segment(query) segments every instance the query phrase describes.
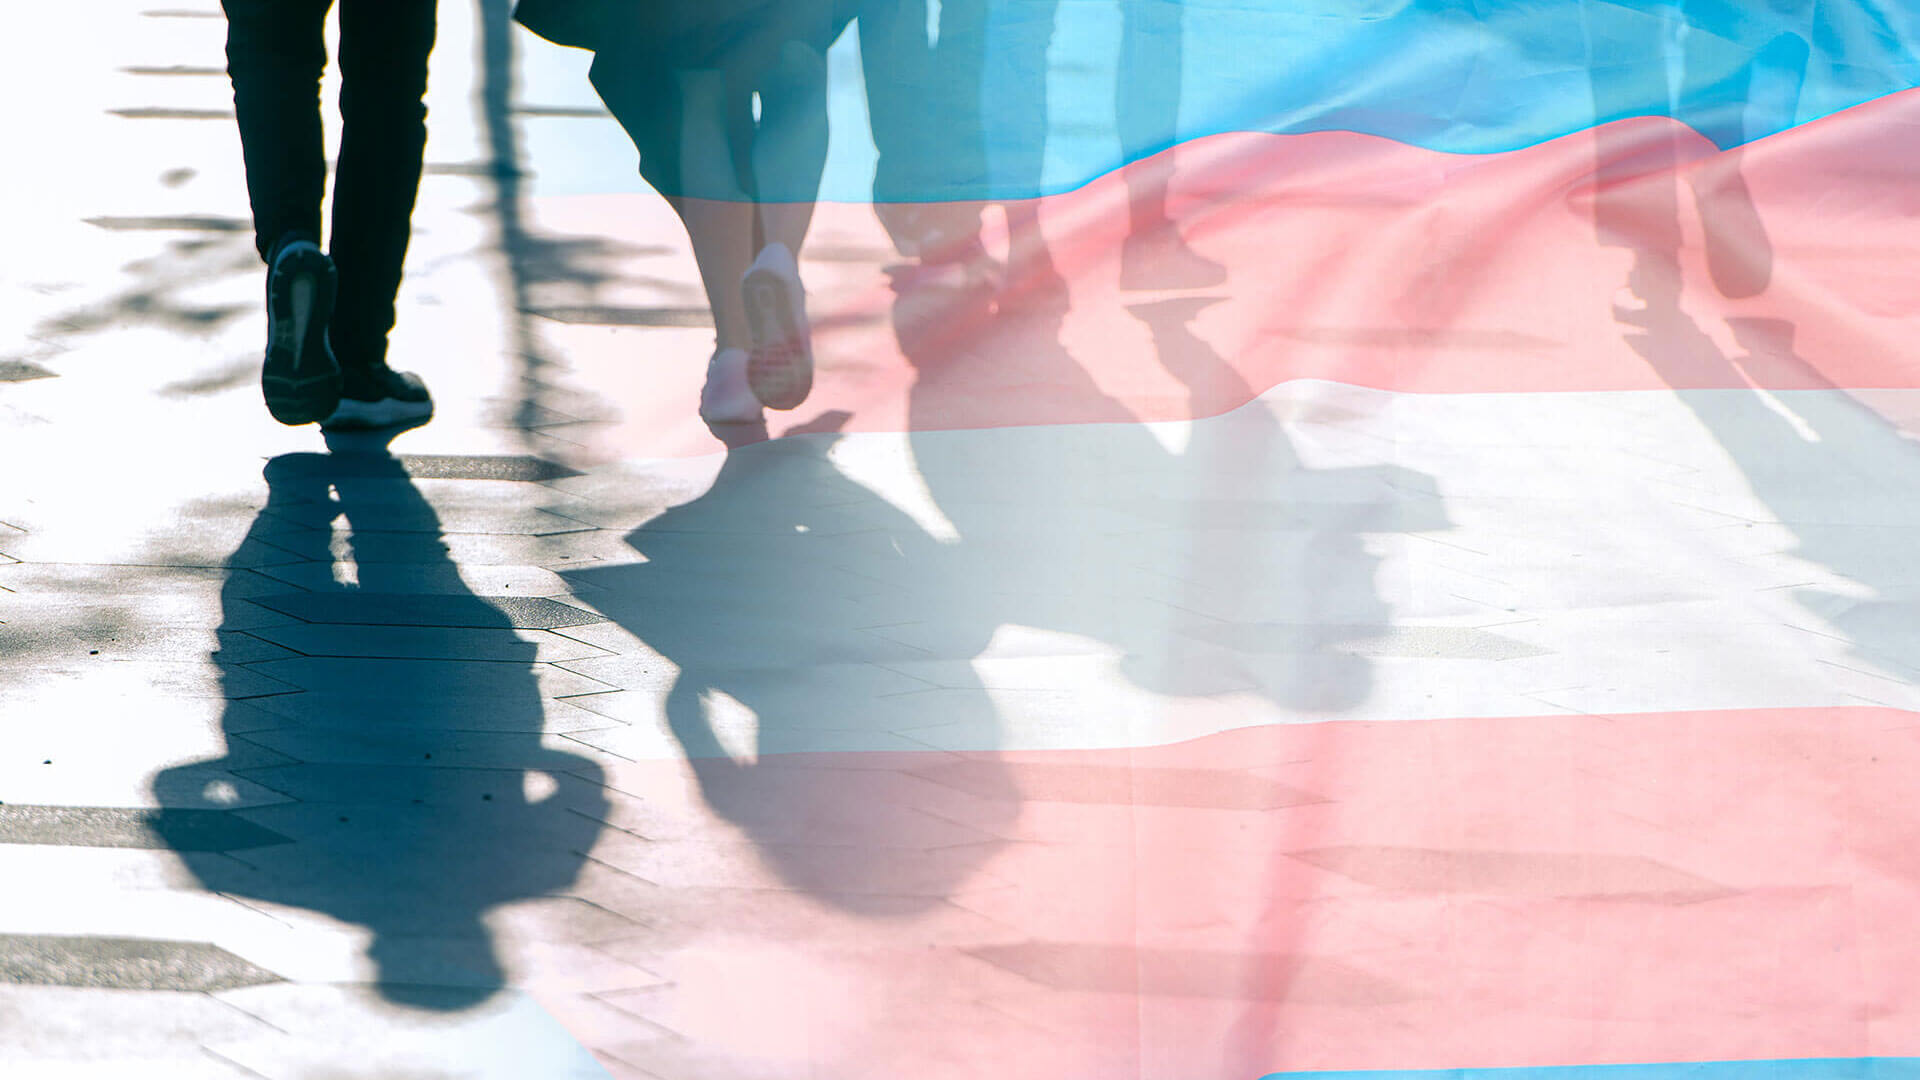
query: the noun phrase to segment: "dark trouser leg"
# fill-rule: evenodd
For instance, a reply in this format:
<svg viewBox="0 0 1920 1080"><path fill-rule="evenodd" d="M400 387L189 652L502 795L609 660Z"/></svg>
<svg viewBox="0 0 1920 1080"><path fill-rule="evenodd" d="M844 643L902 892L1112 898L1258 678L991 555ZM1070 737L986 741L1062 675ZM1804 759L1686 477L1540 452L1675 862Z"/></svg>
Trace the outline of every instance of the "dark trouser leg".
<svg viewBox="0 0 1920 1080"><path fill-rule="evenodd" d="M227 53L255 228L256 246L264 259L281 236L296 230L318 240L325 173L318 85L326 62L322 25L332 0L222 0L229 22Z"/></svg>
<svg viewBox="0 0 1920 1080"><path fill-rule="evenodd" d="M339 271L339 290L332 327L332 343L344 370L384 362L420 178L426 137L424 100L428 60L436 30L435 0L341 0L340 42L342 142L334 189L330 251Z"/></svg>
<svg viewBox="0 0 1920 1080"><path fill-rule="evenodd" d="M1116 125L1123 153L1124 175L1130 194L1131 227L1136 236L1167 225L1166 196L1173 169L1171 149L1176 144L1182 73L1182 8L1171 0L1123 0L1123 32L1120 61L1116 82Z"/></svg>
<svg viewBox="0 0 1920 1080"><path fill-rule="evenodd" d="M590 83L633 142L640 157L639 172L661 195L671 198L686 193L680 158L682 104L672 79L663 70L656 53L631 51L618 42L609 42L597 51L589 71Z"/></svg>
<svg viewBox="0 0 1920 1080"><path fill-rule="evenodd" d="M994 78L1006 89L1004 98L995 102L992 115L983 115L984 128L1009 148L995 168L1024 190L1017 199L1004 204L1009 230L1009 277L1031 277L1049 292L1060 286L1040 226L1037 208L1044 181L1045 146L1051 130L1047 81L1049 72L1048 53L1061 0L1019 0L998 7L1002 24L994 29L999 49L1010 55Z"/></svg>
<svg viewBox="0 0 1920 1080"><path fill-rule="evenodd" d="M926 0L871 0L859 15L859 41L872 135L878 157L874 185L876 203L913 195L912 170L920 164L925 132L931 127L921 110L930 102L935 87L930 82L930 54L925 41Z"/></svg>

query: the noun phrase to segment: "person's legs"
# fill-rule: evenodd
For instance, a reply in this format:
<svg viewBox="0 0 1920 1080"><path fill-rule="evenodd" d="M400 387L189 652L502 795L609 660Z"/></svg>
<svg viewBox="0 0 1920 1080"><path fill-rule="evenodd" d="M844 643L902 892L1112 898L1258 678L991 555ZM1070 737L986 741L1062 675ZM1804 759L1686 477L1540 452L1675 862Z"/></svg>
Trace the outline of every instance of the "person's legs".
<svg viewBox="0 0 1920 1080"><path fill-rule="evenodd" d="M1677 43L1677 11L1669 5L1647 4L1643 10L1597 0L1578 0L1595 121L1591 136L1595 154L1591 205L1598 245L1629 250L1633 256L1624 293L1613 302L1616 319L1638 326L1658 323L1678 308L1680 292L1679 253L1681 244L1677 184L1677 145L1669 125L1648 122L1647 117L1670 115L1672 91L1666 60Z"/></svg>
<svg viewBox="0 0 1920 1080"><path fill-rule="evenodd" d="M1171 225L1166 213L1166 190L1172 174L1171 155L1176 136L1183 69L1182 10L1173 0L1119 0L1122 17L1122 39L1115 85L1115 115L1130 200L1130 222L1134 235L1142 235Z"/></svg>
<svg viewBox="0 0 1920 1080"><path fill-rule="evenodd" d="M877 157L873 189L876 205L913 192L913 172L925 150L926 117L918 111L932 98L929 74L931 55L925 36L927 0L868 0L859 13L860 54L872 136Z"/></svg>
<svg viewBox="0 0 1920 1080"><path fill-rule="evenodd" d="M589 73L591 84L637 147L642 176L667 200L686 228L714 321L716 346L701 404L701 416L714 422L749 422L759 417L759 405L746 385L747 348L751 343L739 286L754 252L755 210L742 186L735 148L740 141L726 95L724 77L717 71L669 72L662 70L665 58L652 50L653 43L638 39L631 48L614 41L597 53Z"/></svg>
<svg viewBox="0 0 1920 1080"><path fill-rule="evenodd" d="M742 184L734 114L747 106L735 99L724 73L715 69L676 72L679 110L678 155L681 173L674 193L668 199L686 227L712 311L719 349L745 348L751 341L738 286L756 251L756 212L750 194Z"/></svg>
<svg viewBox="0 0 1920 1080"><path fill-rule="evenodd" d="M1121 56L1116 81L1115 114L1124 160L1123 175L1129 194L1130 233L1122 248L1121 287L1136 289L1211 287L1225 281L1226 269L1188 249L1167 211L1168 190L1174 173L1183 64L1183 10L1175 0L1120 0L1123 19Z"/></svg>
<svg viewBox="0 0 1920 1080"><path fill-rule="evenodd" d="M339 407L322 425L329 428L373 428L424 420L432 415L432 402L424 383L410 373L393 371L386 363L387 339L395 320L395 301L409 240L426 139L424 99L428 60L435 38L435 0L342 0L340 41L342 142L333 195L330 250L340 272L340 294L330 330L342 367L343 389Z"/></svg>
<svg viewBox="0 0 1920 1080"><path fill-rule="evenodd" d="M1688 173L1703 231L1710 277L1723 296L1742 299L1762 292L1770 285L1774 250L1740 168L1747 141L1793 121L1810 53L1806 34L1812 30L1800 10L1812 6L1803 0L1770 0L1765 8L1739 11L1740 20L1765 27L1772 36L1743 69L1718 86L1699 85L1703 74L1714 70L1711 47L1717 31L1725 31L1729 13L1720 5L1691 0L1682 8L1693 29L1685 43L1676 114L1720 146L1723 152Z"/></svg>
<svg viewBox="0 0 1920 1080"><path fill-rule="evenodd" d="M728 70L734 96L744 104L757 92L761 111L752 131L747 160L757 218L756 255L740 286L752 340L747 379L757 399L772 409L792 409L809 395L814 374L811 336L797 258L809 228L824 169L828 142L825 53L835 35L833 5L815 1L785 3L778 17L741 45Z"/></svg>
<svg viewBox="0 0 1920 1080"><path fill-rule="evenodd" d="M1058 309L1065 301L1067 287L1055 268L1040 223L1038 209L1044 182L1045 150L1050 128L1048 57L1060 0L1009 0L993 14L992 41L999 59L989 67L987 83L999 91L984 108L983 125L999 152L991 155L995 176L1023 189L1021 197L1003 202L1008 229L1007 290L1000 300L1003 311L1018 308Z"/></svg>
<svg viewBox="0 0 1920 1080"><path fill-rule="evenodd" d="M330 249L340 271L340 298L333 325L334 344L345 369L384 363L421 174L426 135L424 101L428 60L436 31L434 0L341 0L340 44L342 139L333 199Z"/></svg>
<svg viewBox="0 0 1920 1080"><path fill-rule="evenodd" d="M943 0L938 9L938 44L928 43L928 0L871 0L858 11L861 58L873 141L877 152L873 191L874 211L900 255L932 263L970 256L978 251L980 183L985 179L984 136L980 127L980 97L986 21L984 0ZM970 205L949 201L971 198Z"/></svg>
<svg viewBox="0 0 1920 1080"><path fill-rule="evenodd" d="M332 0L222 0L228 20L227 57L255 227L256 248L265 259L289 232L318 241L326 173L320 107L320 80L326 61L322 26Z"/></svg>
<svg viewBox="0 0 1920 1080"><path fill-rule="evenodd" d="M755 214L741 180L724 77L717 71L661 72L661 55L613 46L598 52L588 74L592 85L639 150L641 175L668 201L686 227L712 311L719 348L745 347L748 338L737 286L754 253Z"/></svg>
<svg viewBox="0 0 1920 1080"><path fill-rule="evenodd" d="M794 251L804 239L824 162L827 139L824 61L820 55L830 31L813 40L799 32L818 14L821 27L831 26L830 8L797 5L737 15L730 24L683 28L680 35L691 52L657 56L658 43L638 40L631 48L615 43L597 53L589 79L640 150L642 175L665 197L686 226L716 327L716 350L700 412L711 421L757 420L759 404L742 392L750 382L759 400L780 407L797 406L812 378ZM756 122L751 110L755 92L761 96L761 115ZM661 60L685 64L662 76ZM748 299L761 298L757 324Z"/></svg>
<svg viewBox="0 0 1920 1080"><path fill-rule="evenodd" d="M343 380L327 341L337 279L334 266L318 248L325 170L318 85L326 60L322 27L331 0L224 0L229 26L227 53L254 221L256 248L269 265L266 287L268 342L260 381L269 413L285 424L298 425L326 418L337 406Z"/></svg>
<svg viewBox="0 0 1920 1080"><path fill-rule="evenodd" d="M753 134L750 155L755 197L759 206L761 244L780 243L797 254L804 242L823 175L828 146L825 58L808 40L792 40L781 44L776 62L755 81L762 112Z"/></svg>

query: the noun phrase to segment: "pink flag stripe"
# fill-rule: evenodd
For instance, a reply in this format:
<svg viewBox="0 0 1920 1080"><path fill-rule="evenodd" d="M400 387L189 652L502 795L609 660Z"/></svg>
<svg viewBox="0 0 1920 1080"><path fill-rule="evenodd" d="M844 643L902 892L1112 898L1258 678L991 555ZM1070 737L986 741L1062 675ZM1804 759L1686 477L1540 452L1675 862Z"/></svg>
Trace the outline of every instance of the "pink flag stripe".
<svg viewBox="0 0 1920 1080"><path fill-rule="evenodd" d="M1065 293L1047 289L1032 265L1014 265L999 291L964 286L957 272L899 265L870 206L823 203L806 267L820 369L814 395L797 414L773 414L774 433L824 412L847 412L846 430L893 431L1192 418L1223 413L1288 380L1319 379L1412 393L1644 390L1667 387L1902 388L1920 387L1920 360L1909 346L1920 334L1920 157L1920 90L1885 97L1726 153L1670 118L1636 118L1508 154L1450 155L1355 133L1214 135L1177 149L1173 212L1195 251L1227 267L1226 284L1201 290L1122 291L1118 258L1127 230L1127 187L1119 173L1041 202L1040 213ZM689 331L669 357L588 317L544 324L566 357L629 411L602 449L615 456L680 456L719 448L692 416L707 350L703 332ZM673 234L661 207L644 195L544 200L546 226L580 233L640 231L635 243ZM1223 360L1232 377L1192 378L1181 360L1199 351ZM690 255L672 256L668 280L694 281ZM988 214L988 248L1005 250L999 215Z"/></svg>
<svg viewBox="0 0 1920 1080"><path fill-rule="evenodd" d="M656 884L661 946L627 959L661 975L663 987L620 1004L694 1040L661 1048L663 1073L702 1072L674 1055L721 1055L773 1075L1091 1080L1118 1076L1258 1077L1271 1072L1920 1055L1920 944L1909 919L1920 889L1920 810L1910 789L1920 770L1920 715L1872 707L1290 724L1240 730L1173 745L1097 751L830 753L636 763L613 768L610 783L648 798L644 841L600 843L594 858ZM754 858L700 858L725 834Z"/></svg>

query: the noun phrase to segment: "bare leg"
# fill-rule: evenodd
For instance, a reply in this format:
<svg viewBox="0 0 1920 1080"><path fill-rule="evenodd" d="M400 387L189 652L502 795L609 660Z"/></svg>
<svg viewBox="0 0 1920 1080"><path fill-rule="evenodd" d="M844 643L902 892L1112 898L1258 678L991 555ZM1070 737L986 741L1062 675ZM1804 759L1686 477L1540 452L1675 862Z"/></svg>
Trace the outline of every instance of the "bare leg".
<svg viewBox="0 0 1920 1080"><path fill-rule="evenodd" d="M718 348L745 348L749 340L739 284L755 253L756 212L749 195L739 184L737 162L731 145L728 82L720 71L680 72L682 111L680 131L681 192L701 192L701 196L671 195L667 198L686 226L714 320Z"/></svg>
<svg viewBox="0 0 1920 1080"><path fill-rule="evenodd" d="M762 109L761 118L752 139L751 164L763 243L779 242L795 253L800 250L811 222L827 152L828 136L825 58L806 42L792 41L783 45L775 65L759 79Z"/></svg>

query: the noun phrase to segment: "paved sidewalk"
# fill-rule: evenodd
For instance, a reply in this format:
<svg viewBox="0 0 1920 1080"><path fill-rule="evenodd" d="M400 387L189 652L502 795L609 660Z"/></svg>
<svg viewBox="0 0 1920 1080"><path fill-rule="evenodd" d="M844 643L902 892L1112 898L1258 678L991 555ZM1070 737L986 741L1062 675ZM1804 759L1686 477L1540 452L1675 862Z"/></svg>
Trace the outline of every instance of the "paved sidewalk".
<svg viewBox="0 0 1920 1080"><path fill-rule="evenodd" d="M648 924L635 903L602 904L570 892L616 796L580 779L620 760L567 737L621 724L553 697L614 689L556 664L613 653L558 632L606 621L562 600L572 589L551 569L610 555L618 541L565 511L587 501L559 490L570 400L531 363L508 257L517 149L504 139L508 89L484 46L504 40L503 6L446 5L431 87L432 144L393 356L432 381L440 415L391 447L349 443L331 460L316 431L276 426L258 406L259 281L215 5L59 5L28 16L4 47L16 146L0 205L9 254L0 289L0 450L9 462L0 566L0 864L0 1071L9 1076L562 1076L641 1075L605 1049L645 1038L637 1023L596 996L658 985L659 977L595 945L630 939ZM336 492L356 492L341 544L331 542Z"/></svg>
<svg viewBox="0 0 1920 1080"><path fill-rule="evenodd" d="M912 420L972 404L932 363L859 418L825 407L774 418L775 438L726 453L693 416L709 338L691 258L665 207L620 176L632 153L581 82L580 59L506 30L504 2L446 4L432 82L430 161L392 355L430 380L440 415L390 441L278 427L258 401L259 283L213 5L95 0L37 8L0 46L15 157L0 184L0 1076L15 1077L423 1077L1246 1078L1283 1069L1549 1063L1573 1044L1629 1061L1865 1051L1864 1014L1899 1037L1920 1015L1902 937L1920 639L1910 618L1920 545L1913 391L1874 394L1872 415L1837 391L1747 392L1406 395L1303 380L1201 421L1135 422L1108 370L1013 321L994 343L1017 388L1085 423L929 430ZM1096 295L1088 286L1071 317L1165 367L1129 390L1184 404L1235 377L1210 340L1217 297ZM881 339L913 324L870 211L824 208L807 276L830 341ZM1778 405L1814 434L1758 464L1728 449L1777 424ZM827 381L881 370L847 349L822 352ZM1771 950L1708 948L1773 933ZM1594 971L1628 993L1596 1001Z"/></svg>

